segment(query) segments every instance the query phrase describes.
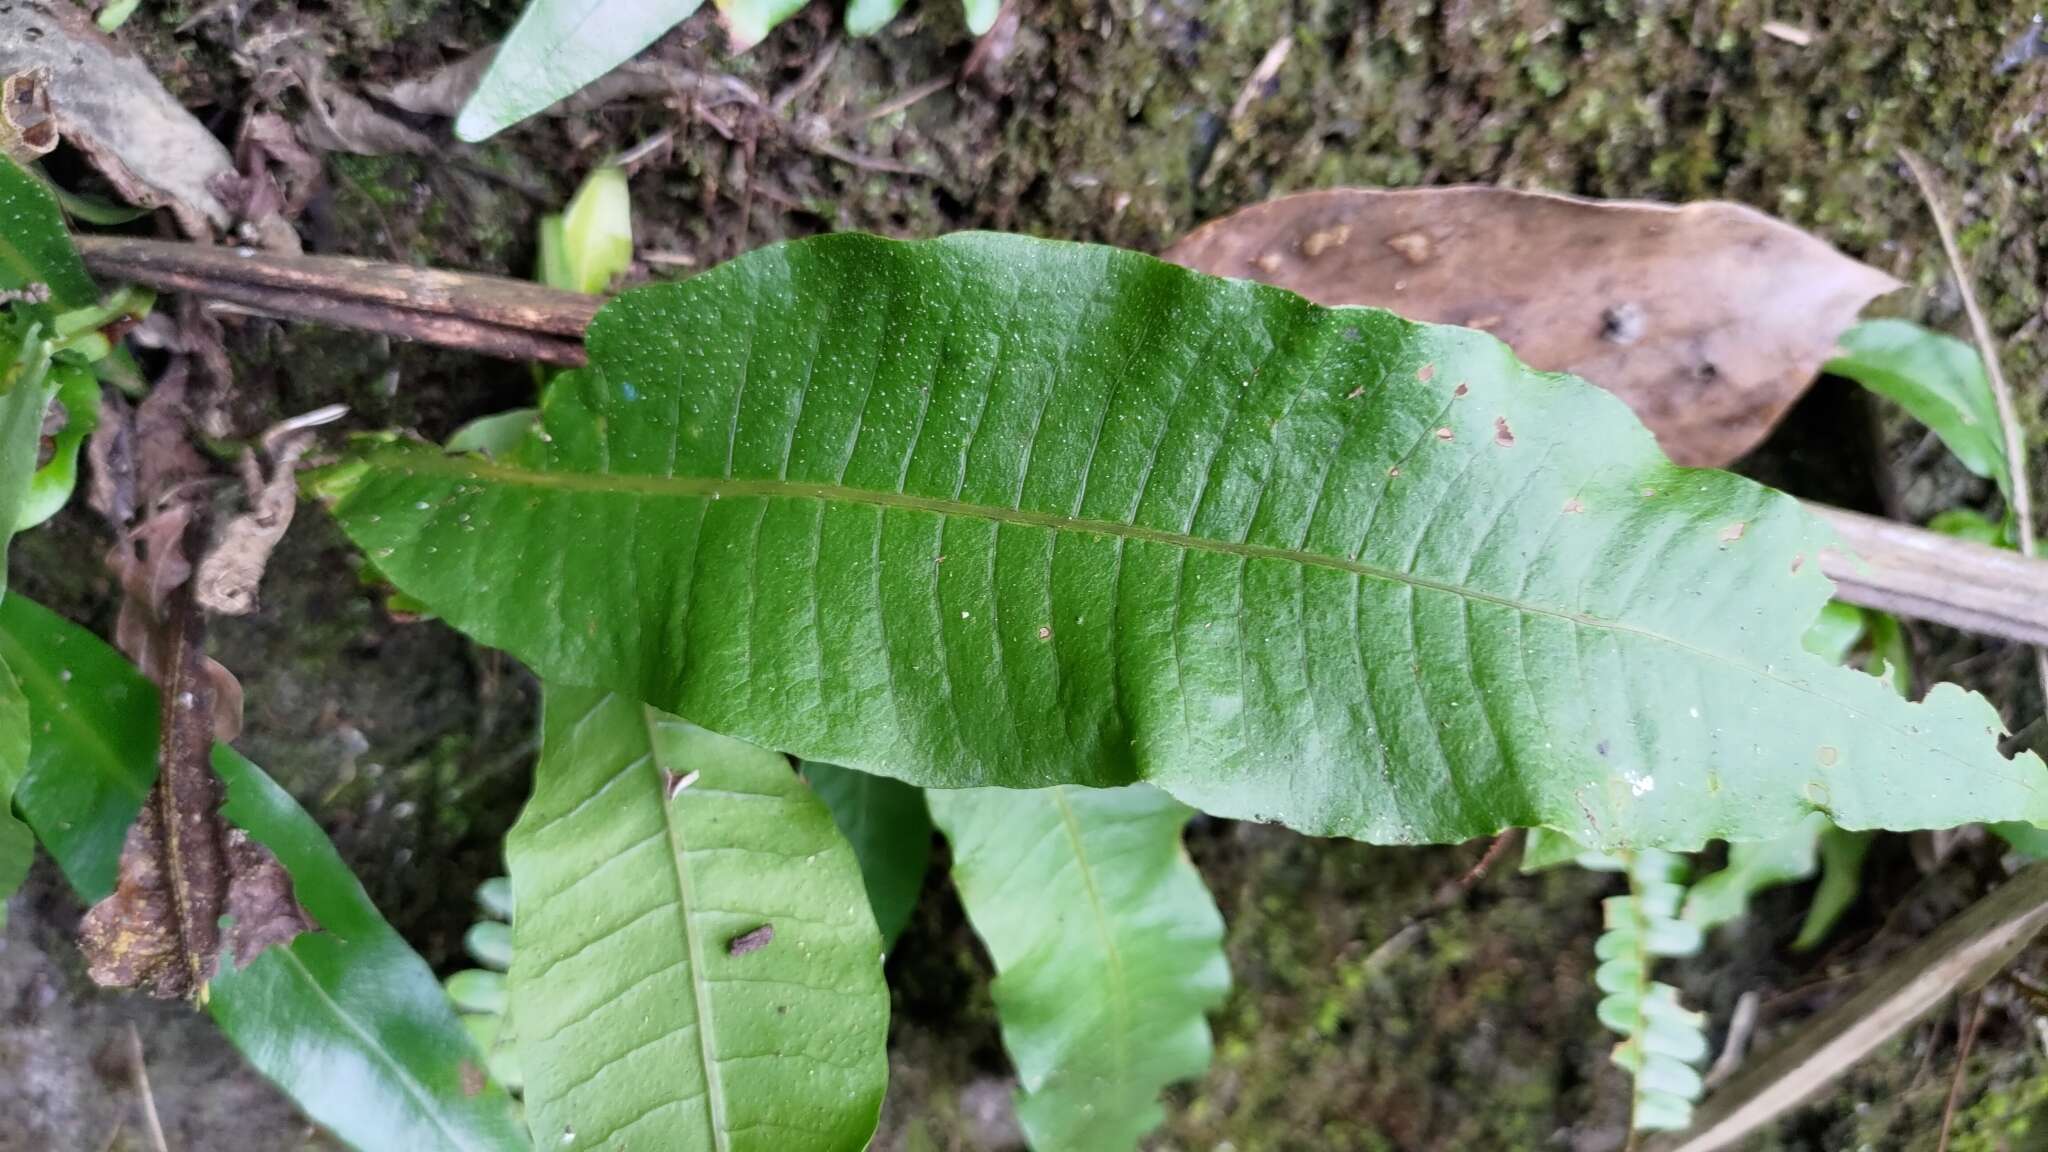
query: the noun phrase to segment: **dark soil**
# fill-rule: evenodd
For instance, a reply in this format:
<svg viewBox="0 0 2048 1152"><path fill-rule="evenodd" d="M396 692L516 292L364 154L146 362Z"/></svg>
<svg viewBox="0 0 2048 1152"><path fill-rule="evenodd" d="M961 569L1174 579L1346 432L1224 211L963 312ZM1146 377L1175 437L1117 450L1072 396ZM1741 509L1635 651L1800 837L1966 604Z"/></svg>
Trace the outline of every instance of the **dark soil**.
<svg viewBox="0 0 2048 1152"><path fill-rule="evenodd" d="M666 153L632 180L643 276L681 275L770 240L848 227L910 236L989 227L1155 249L1202 220L1275 193L1325 185L1490 182L1616 197L1741 199L1803 225L1913 285L1881 307L1943 327L1958 316L1925 210L1893 155L1902 144L1924 152L1960 196L1964 243L2029 412L2042 402L2044 255L2048 255L2048 62L1993 68L2034 10L2016 3L1642 4L1605 0L1431 0L1385 4L1297 0L1029 0L979 57L955 7L930 0L869 41L845 41L828 6L816 3L748 56L730 60L707 12L653 49L680 69L736 76L781 109L756 115L640 97L429 158L333 155L300 228L309 249L523 275L532 271L534 223L607 154L670 132ZM1202 820L1189 842L1228 919L1237 991L1216 1020L1217 1060L1207 1080L1175 1091L1157 1148L1264 1150L1621 1148L1627 1091L1593 1015L1592 945L1611 878L1572 870L1524 878L1503 862L1454 907L1380 951L1485 845L1397 851ZM393 620L332 523L308 506L272 566L259 615L215 627L215 654L243 679L250 709L242 746L314 811L395 925L438 967L456 967L476 882L500 870L498 847L523 798L532 751L534 684L524 671L435 623ZM16 900L0 957L0 1151L101 1149L130 1099L125 1065L94 1058L138 1023L174 1148L299 1148L304 1123L192 1014L91 991L65 938L78 912L44 875ZM503 34L517 0L256 3L146 4L123 32L202 120L230 139L253 89L233 52L258 33L289 25L325 43L336 78L360 86L417 75ZM1808 891L1779 891L1674 976L1720 1031L1742 991L1765 997L1761 1042L1829 1003L1875 962L1965 903L1996 872L1997 846L1967 841L1930 876L1926 846L1894 837L1875 852L1862 901L1818 958L1788 953ZM895 1080L877 1149L990 1149L1016 1146L984 959L940 878L889 965L896 992ZM467 419L531 400L529 369L342 333L230 318L231 424L244 436L280 416L343 401L356 428L408 427L439 438ZM1796 492L1912 518L1996 499L1906 423L1846 388L1819 388L1748 470ZM1959 1022L1947 1011L1924 1021L1759 1147L1930 1149L1953 1068ZM1965 1076L1955 1150L2029 1147L2009 1130L2048 1098L2032 1001L2001 982ZM112 611L101 530L77 511L15 544L14 587L104 631ZM1916 626L1918 673L1983 689L2015 720L2042 713L2021 653ZM1229 117L1247 76L1282 34L1295 46L1273 83ZM887 115L866 114L974 60L972 75ZM1768 18L1814 31L1805 47L1766 34ZM112 1148L143 1148L132 1117ZM446 121L413 120L446 142Z"/></svg>

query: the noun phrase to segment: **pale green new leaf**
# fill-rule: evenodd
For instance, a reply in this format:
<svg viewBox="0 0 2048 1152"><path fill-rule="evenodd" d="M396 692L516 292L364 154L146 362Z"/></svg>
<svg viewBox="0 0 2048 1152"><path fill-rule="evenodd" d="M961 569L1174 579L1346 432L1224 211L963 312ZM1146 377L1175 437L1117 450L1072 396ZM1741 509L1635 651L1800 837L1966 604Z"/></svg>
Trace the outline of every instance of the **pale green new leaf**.
<svg viewBox="0 0 2048 1152"><path fill-rule="evenodd" d="M628 60L697 10L702 0L532 0L496 54L486 74L458 116L454 132L463 140L477 142L551 106Z"/></svg>
<svg viewBox="0 0 2048 1152"><path fill-rule="evenodd" d="M970 32L977 36L987 33L993 26L1002 6L1002 0L961 0L966 21Z"/></svg>
<svg viewBox="0 0 2048 1152"><path fill-rule="evenodd" d="M544 217L539 232L541 281L553 287L589 294L601 293L630 266L633 250L631 203L625 172L616 166L598 167L587 176L561 215Z"/></svg>
<svg viewBox="0 0 2048 1152"><path fill-rule="evenodd" d="M2000 757L1996 710L1963 690L1939 685L1918 705L1801 649L1831 589L1816 560L1832 536L1790 498L1730 474L1673 467L1621 402L1579 380L1529 371L1492 337L1364 309L1324 309L1277 289L1200 275L1113 249L974 234L912 244L844 234L763 249L687 281L624 293L590 327L591 366L555 380L537 432L495 461L389 440L368 446L316 482L349 534L398 587L480 641L510 650L553 681L612 687L757 744L930 787L1156 784L1204 810L1383 842L1460 841L1512 826L1551 826L1594 848L1772 837L1821 809L1847 827L1932 827L1989 819L2048 820L2048 775L2037 756Z"/></svg>
<svg viewBox="0 0 2048 1152"><path fill-rule="evenodd" d="M1842 354L1826 363L1824 371L1854 380L1901 405L1911 416L1928 426L1972 473L1995 481L2010 500L2011 478L2004 454L2002 427L1981 358L1970 344L1905 321L1884 319L1860 322L1839 337Z"/></svg>
<svg viewBox="0 0 2048 1152"><path fill-rule="evenodd" d="M911 917L921 891L930 856L932 828L922 790L893 779L820 763L804 764L803 773L856 853L869 899L886 948L892 947Z"/></svg>
<svg viewBox="0 0 2048 1152"><path fill-rule="evenodd" d="M773 28L804 7L806 0L714 0L727 27L731 49L736 53L747 51L762 41Z"/></svg>
<svg viewBox="0 0 2048 1152"><path fill-rule="evenodd" d="M905 0L848 0L844 15L844 24L848 34L859 37L872 35L886 25L904 6Z"/></svg>
<svg viewBox="0 0 2048 1152"><path fill-rule="evenodd" d="M881 946L854 856L825 809L781 755L697 728L621 696L550 685L545 698L542 751L532 799L506 843L516 913L509 990L530 1123L540 1147L768 1152L859 1152L874 1130L886 1081L888 995L882 979Z"/></svg>
<svg viewBox="0 0 2048 1152"><path fill-rule="evenodd" d="M1005 1042L1022 1084L1017 1113L1035 1152L1127 1152L1164 1117L1157 1097L1168 1084L1202 1075L1209 1063L1212 1039L1203 1013L1220 1005L1229 989L1221 917L1180 842L1189 810L1152 787L960 790L928 793L933 818L953 846L953 877L970 920L998 970L992 989Z"/></svg>

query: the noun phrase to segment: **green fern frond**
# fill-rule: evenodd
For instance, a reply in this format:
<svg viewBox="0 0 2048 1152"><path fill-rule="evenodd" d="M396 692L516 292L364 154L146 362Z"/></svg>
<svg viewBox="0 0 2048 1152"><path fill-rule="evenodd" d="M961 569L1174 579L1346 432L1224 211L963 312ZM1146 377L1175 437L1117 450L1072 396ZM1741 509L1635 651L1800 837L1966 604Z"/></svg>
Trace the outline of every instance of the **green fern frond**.
<svg viewBox="0 0 2048 1152"><path fill-rule="evenodd" d="M511 923L514 912L508 879L496 876L480 885L475 896L484 916L465 933L465 949L481 967L456 972L443 983L476 1047L485 1057L490 1076L517 1097L524 1084L507 1005L506 976L511 960Z"/></svg>
<svg viewBox="0 0 2048 1152"><path fill-rule="evenodd" d="M1630 1125L1634 1131L1681 1130L1690 1124L1692 1108L1704 1089L1696 1065L1706 1056L1705 1017L1682 1006L1676 988L1652 979L1656 959L1696 955L1703 939L1699 928L1678 918L1685 896L1686 861L1677 854L1653 850L1606 857L1581 857L1580 865L1626 872L1631 891L1602 902L1606 929L1596 944L1596 984L1605 995L1596 1011L1602 1024L1623 1038L1613 1051L1612 1062L1630 1072L1634 1086Z"/></svg>

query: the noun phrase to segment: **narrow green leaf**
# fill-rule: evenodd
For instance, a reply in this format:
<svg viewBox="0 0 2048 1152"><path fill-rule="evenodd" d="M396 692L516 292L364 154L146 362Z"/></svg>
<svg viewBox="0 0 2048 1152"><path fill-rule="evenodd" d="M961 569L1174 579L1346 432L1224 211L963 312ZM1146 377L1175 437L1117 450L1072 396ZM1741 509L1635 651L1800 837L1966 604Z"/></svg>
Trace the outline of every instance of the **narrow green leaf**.
<svg viewBox="0 0 2048 1152"><path fill-rule="evenodd" d="M456 120L456 136L470 143L483 140L568 96L633 57L672 27L695 12L702 0L531 0Z"/></svg>
<svg viewBox="0 0 2048 1152"><path fill-rule="evenodd" d="M30 324L10 348L7 338L8 325L0 321L0 597L5 595L5 563L13 534L22 526L31 497L43 422L55 390L47 347L36 335L38 327Z"/></svg>
<svg viewBox="0 0 2048 1152"><path fill-rule="evenodd" d="M1800 931L1792 945L1793 951L1809 951L1824 941L1836 922L1853 904L1860 892L1861 867L1874 836L1868 832L1851 832L1829 826L1823 831L1819 844L1821 876Z"/></svg>
<svg viewBox="0 0 2048 1152"><path fill-rule="evenodd" d="M2004 454L2002 427L1981 359L1972 345L1905 321L1885 319L1861 322L1843 334L1839 342L1844 353L1826 364L1824 371L1854 380L1901 405L1909 414L1935 432L1964 466L1977 475L1994 480L2010 500L2011 480Z"/></svg>
<svg viewBox="0 0 2048 1152"><path fill-rule="evenodd" d="M95 304L99 294L71 243L58 202L39 178L4 155L0 155L0 292L18 292L33 284L44 284L50 293L47 305L31 305L29 311L40 317L63 310Z"/></svg>
<svg viewBox="0 0 2048 1152"><path fill-rule="evenodd" d="M226 818L272 850L291 875L297 897L322 929L265 952L241 971L224 971L212 982L207 1010L253 1065L280 1085L311 1119L360 1149L427 1148L480 1152L525 1152L531 1148L501 1088L477 1083L480 1060L430 969L385 922L317 826L289 796L232 749L218 747L213 762L227 786ZM98 639L16 596L0 603L0 655L21 669L36 743L17 804L83 898L95 899L110 891L123 836L154 776L157 696L145 679Z"/></svg>
<svg viewBox="0 0 2048 1152"><path fill-rule="evenodd" d="M112 33L118 30L134 13L140 5L140 0L110 0L100 10L95 20L96 24L105 32Z"/></svg>
<svg viewBox="0 0 2048 1152"><path fill-rule="evenodd" d="M933 818L953 847L953 876L966 911L998 969L992 989L1006 1044L1022 1084L1017 1114L1033 1147L1041 1152L1127 1152L1164 1118L1158 1095L1169 1084L1203 1074L1211 1057L1211 1037L1204 1013L1222 1003L1229 985L1221 916L1180 844L1189 810L1151 787L1115 789L967 790L928 793Z"/></svg>
<svg viewBox="0 0 2048 1152"><path fill-rule="evenodd" d="M806 763L802 772L859 858L863 880L886 949L892 947L910 919L920 894L930 855L932 828L922 790L896 780L821 763Z"/></svg>
<svg viewBox="0 0 2048 1152"><path fill-rule="evenodd" d="M1381 842L1460 841L1511 826L1551 826L1594 848L1774 837L1821 809L1847 827L1923 827L2048 815L2048 775L2037 756L2000 757L1996 710L1961 689L1939 685L1918 705L1800 648L1831 589L1814 561L1830 534L1791 499L1730 474L1672 467L1620 401L1575 379L1527 371L1492 337L1362 309L1323 309L1279 290L1197 275L1129 252L985 234L909 244L844 233L760 250L689 280L622 294L591 325L591 368L558 377L543 406L543 430L495 462L398 442L371 445L315 482L348 532L400 588L482 642L509 649L551 680L611 687L761 745L930 787L1156 784L1204 810Z"/></svg>
<svg viewBox="0 0 2048 1152"><path fill-rule="evenodd" d="M18 809L78 894L89 903L102 899L114 890L118 858L127 831L144 801L156 773L156 691L116 650L19 594L0 599L0 655L20 681L29 706L32 728L27 772L16 798Z"/></svg>
<svg viewBox="0 0 2048 1152"><path fill-rule="evenodd" d="M1739 842L1729 846L1728 866L1695 882L1687 892L1682 918L1704 933L1746 914L1753 896L1769 889L1804 880L1817 871L1816 847L1831 824L1817 812L1788 834L1768 841Z"/></svg>
<svg viewBox="0 0 2048 1152"><path fill-rule="evenodd" d="M16 530L21 532L45 522L66 504L76 485L77 463L82 447L98 423L101 401L100 384L90 366L67 359L53 362L49 370L50 386L66 414L66 423L53 439L52 453L47 463L33 474L15 518Z"/></svg>
<svg viewBox="0 0 2048 1152"><path fill-rule="evenodd" d="M0 657L0 927L6 924L6 898L16 891L26 876L33 857L34 841L30 829L14 815L13 804L15 793L27 769L31 750L28 703L4 657Z"/></svg>
<svg viewBox="0 0 2048 1152"><path fill-rule="evenodd" d="M906 0L849 0L845 8L844 22L847 33L857 37L869 36L877 32L899 13Z"/></svg>
<svg viewBox="0 0 2048 1152"><path fill-rule="evenodd" d="M859 1152L874 1131L885 1086L888 1006L878 938L853 852L784 756L694 727L621 696L550 685L544 705L543 747L532 799L506 843L516 907L510 991L530 1120L540 1147L705 1149L720 1152Z"/></svg>

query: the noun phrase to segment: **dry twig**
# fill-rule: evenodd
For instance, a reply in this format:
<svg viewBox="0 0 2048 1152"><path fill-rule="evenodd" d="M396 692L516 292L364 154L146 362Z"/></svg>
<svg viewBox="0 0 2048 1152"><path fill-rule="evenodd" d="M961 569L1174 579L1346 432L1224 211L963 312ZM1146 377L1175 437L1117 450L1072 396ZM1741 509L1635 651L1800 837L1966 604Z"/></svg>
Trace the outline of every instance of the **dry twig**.
<svg viewBox="0 0 2048 1152"><path fill-rule="evenodd" d="M156 1107L146 1069L143 1046L134 1023L127 1024L127 1044L132 1082L140 1104L152 1152L168 1152L168 1146Z"/></svg>
<svg viewBox="0 0 2048 1152"><path fill-rule="evenodd" d="M1985 368L2001 422L2011 484L2012 509L2018 528L2020 551L2027 556L2038 555L2024 437L2012 391L2003 373L1999 353L1981 309L1953 233L1953 227L1943 207L1933 178L1922 159L1909 149L1901 148L1899 153L1925 200L1959 291L1977 348ZM2036 647L2033 653L2043 695L2044 706L2048 706L2048 648Z"/></svg>
<svg viewBox="0 0 2048 1152"><path fill-rule="evenodd" d="M1985 1009L1985 999L1981 992L1975 998L1975 1006L1963 1031L1942 1118L1936 1152L1947 1152L1954 1118L1961 1089L1966 1077L1967 1062L1981 1024Z"/></svg>

